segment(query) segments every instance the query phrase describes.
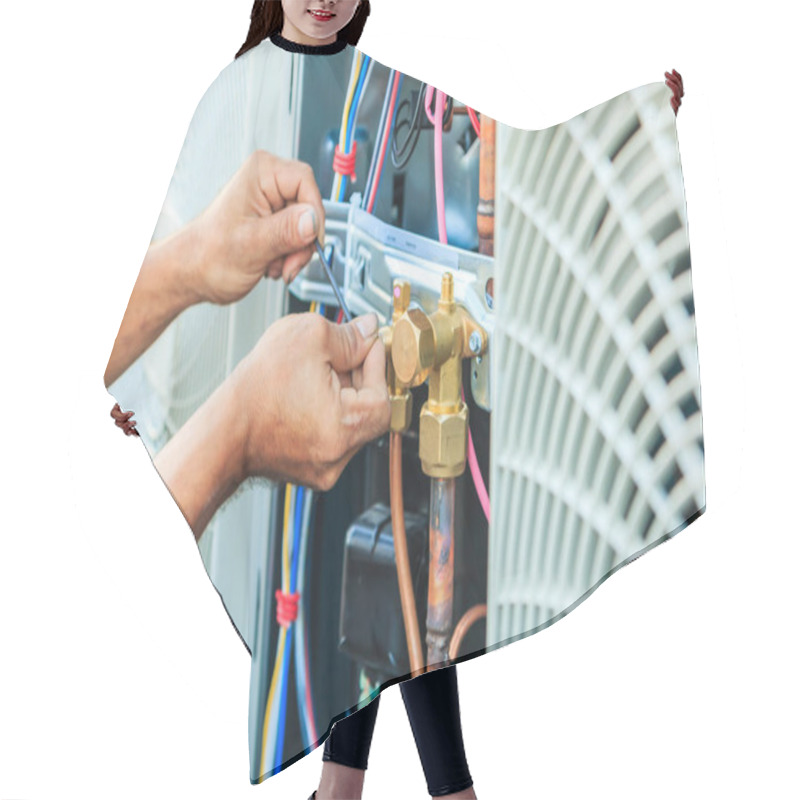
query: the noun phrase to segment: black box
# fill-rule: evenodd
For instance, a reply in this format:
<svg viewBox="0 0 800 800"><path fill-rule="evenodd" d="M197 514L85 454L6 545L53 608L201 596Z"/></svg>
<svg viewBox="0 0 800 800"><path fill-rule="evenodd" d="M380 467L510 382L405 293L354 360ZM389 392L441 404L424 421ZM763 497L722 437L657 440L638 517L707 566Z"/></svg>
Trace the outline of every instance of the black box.
<svg viewBox="0 0 800 800"><path fill-rule="evenodd" d="M342 586L339 649L360 663L379 672L394 676L411 672L396 569L390 508L380 501L360 515L349 528L346 536ZM405 512L405 521L410 565L422 643L424 648L424 627L427 611L428 553L428 518L416 512Z"/></svg>

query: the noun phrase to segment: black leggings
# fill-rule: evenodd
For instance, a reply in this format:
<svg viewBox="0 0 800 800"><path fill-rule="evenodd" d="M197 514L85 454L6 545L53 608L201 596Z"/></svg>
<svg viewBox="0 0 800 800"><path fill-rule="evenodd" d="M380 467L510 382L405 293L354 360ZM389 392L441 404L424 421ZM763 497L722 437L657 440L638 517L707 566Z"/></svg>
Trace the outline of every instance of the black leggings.
<svg viewBox="0 0 800 800"><path fill-rule="evenodd" d="M430 794L435 797L463 790L473 785L466 759L461 728L456 669L454 665L425 673L411 680L401 682L400 687ZM324 747L323 761L330 761L363 770L367 769L367 762L380 700L379 695L367 706L335 723Z"/></svg>

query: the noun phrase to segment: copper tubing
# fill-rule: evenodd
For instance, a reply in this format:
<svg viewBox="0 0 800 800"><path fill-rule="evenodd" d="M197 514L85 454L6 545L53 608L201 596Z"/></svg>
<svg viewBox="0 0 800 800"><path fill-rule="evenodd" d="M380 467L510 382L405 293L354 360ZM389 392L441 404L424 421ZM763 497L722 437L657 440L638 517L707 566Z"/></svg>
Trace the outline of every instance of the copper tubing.
<svg viewBox="0 0 800 800"><path fill-rule="evenodd" d="M477 604L469 609L461 618L456 626L451 639L449 649L449 657L450 661L454 661L458 654L463 639L469 629L475 621L487 615L487 604Z"/></svg>
<svg viewBox="0 0 800 800"><path fill-rule="evenodd" d="M496 121L481 113L480 122L479 190L479 200L477 212L477 228L479 236L479 253L493 257L494 251L495 166Z"/></svg>
<svg viewBox="0 0 800 800"><path fill-rule="evenodd" d="M402 473L402 434L398 432L390 432L390 498L395 557L404 623L412 678L425 671L425 664L423 658L415 600L408 553L404 516Z"/></svg>
<svg viewBox="0 0 800 800"><path fill-rule="evenodd" d="M431 478L431 487L429 521L429 565L427 627L426 643L429 669L432 664L443 664L447 657L447 643L452 627L453 605L454 553L455 478Z"/></svg>

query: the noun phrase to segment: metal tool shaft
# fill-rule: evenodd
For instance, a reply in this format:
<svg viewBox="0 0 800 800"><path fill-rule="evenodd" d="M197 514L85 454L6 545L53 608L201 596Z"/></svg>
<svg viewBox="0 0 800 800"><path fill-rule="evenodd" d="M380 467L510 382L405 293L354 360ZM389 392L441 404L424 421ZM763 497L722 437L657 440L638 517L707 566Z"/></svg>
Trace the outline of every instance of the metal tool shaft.
<svg viewBox="0 0 800 800"><path fill-rule="evenodd" d="M320 244L318 238L315 241L317 251L338 302L343 311L345 319L350 322L353 318L345 303L340 289L337 284L331 268L326 259L324 250Z"/></svg>

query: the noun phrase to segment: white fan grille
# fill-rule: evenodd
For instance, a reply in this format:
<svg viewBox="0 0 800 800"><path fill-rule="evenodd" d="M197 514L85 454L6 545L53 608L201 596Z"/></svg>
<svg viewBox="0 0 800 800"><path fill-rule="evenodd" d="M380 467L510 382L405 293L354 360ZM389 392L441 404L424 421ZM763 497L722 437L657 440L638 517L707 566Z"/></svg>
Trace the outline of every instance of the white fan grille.
<svg viewBox="0 0 800 800"><path fill-rule="evenodd" d="M496 325L493 339L491 472L492 514L490 545L488 645L534 632L568 610L617 566L681 528L705 503L701 404L685 202L670 91L662 84L651 84L626 93L563 124L543 131L526 131L498 124L497 160Z"/></svg>

